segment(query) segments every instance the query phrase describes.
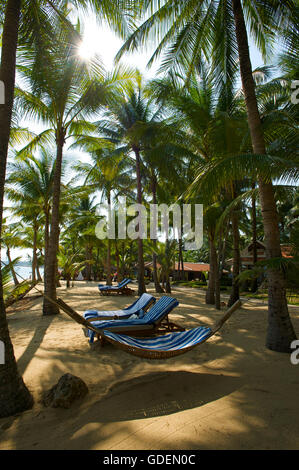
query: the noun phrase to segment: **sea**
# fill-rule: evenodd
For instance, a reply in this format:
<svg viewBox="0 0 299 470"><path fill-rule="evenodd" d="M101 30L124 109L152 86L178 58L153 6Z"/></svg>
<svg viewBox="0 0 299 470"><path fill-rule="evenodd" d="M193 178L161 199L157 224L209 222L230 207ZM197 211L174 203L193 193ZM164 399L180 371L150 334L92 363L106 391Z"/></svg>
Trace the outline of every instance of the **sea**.
<svg viewBox="0 0 299 470"><path fill-rule="evenodd" d="M32 269L31 265L25 265L21 264L23 265L16 265L14 269L19 280L20 281L30 279L32 278ZM43 277L44 269L43 267L39 267L39 270L42 277Z"/></svg>

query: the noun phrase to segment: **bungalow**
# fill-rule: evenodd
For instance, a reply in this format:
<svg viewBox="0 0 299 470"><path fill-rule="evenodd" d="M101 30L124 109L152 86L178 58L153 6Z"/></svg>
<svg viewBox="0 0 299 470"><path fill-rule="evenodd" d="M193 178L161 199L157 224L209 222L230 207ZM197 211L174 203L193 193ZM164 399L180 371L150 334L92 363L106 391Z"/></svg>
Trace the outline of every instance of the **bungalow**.
<svg viewBox="0 0 299 470"><path fill-rule="evenodd" d="M199 263L184 262L183 266L184 268L184 279L189 281L194 280L206 280L207 274L210 270L210 265L206 263L199 262ZM178 263L176 261L175 266L173 272L173 277L178 280L180 274L179 267ZM181 265L180 268L181 270Z"/></svg>
<svg viewBox="0 0 299 470"><path fill-rule="evenodd" d="M210 269L210 265L208 264L199 262L199 263L184 262L184 279L189 281L194 280L206 280L206 273L208 273ZM145 276L152 279L152 272L153 266L152 262L145 262ZM179 267L176 261L174 267L172 274L173 279L178 279L180 274ZM157 266L159 267L159 263Z"/></svg>
<svg viewBox="0 0 299 470"><path fill-rule="evenodd" d="M240 252L240 258L242 269L249 269L254 265L253 258L253 243L251 243ZM260 241L257 241L257 261L261 261L266 259L266 247L264 243ZM292 258L291 252L292 248L290 245L283 244L281 247L282 257L287 258ZM232 265L234 260L232 259L227 260L227 264Z"/></svg>

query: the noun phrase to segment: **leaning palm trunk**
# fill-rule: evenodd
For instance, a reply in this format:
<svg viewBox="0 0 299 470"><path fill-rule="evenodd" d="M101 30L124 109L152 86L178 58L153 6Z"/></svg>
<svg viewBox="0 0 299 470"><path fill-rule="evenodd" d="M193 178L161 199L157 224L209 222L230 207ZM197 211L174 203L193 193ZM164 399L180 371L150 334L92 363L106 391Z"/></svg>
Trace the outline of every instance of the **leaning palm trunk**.
<svg viewBox="0 0 299 470"><path fill-rule="evenodd" d="M10 253L10 249L11 248L7 247L6 254L7 254L7 258L8 260L11 273L15 285L16 287L19 283L17 276L15 272L13 264Z"/></svg>
<svg viewBox="0 0 299 470"><path fill-rule="evenodd" d="M138 243L138 294L139 296L146 292L145 282L144 277L144 266L143 243L143 239L139 236L137 241ZM137 187L137 200L138 204L142 205L142 192L141 183L140 154L138 149L134 147L134 151L136 158L136 165ZM139 222L139 232L141 227Z"/></svg>
<svg viewBox="0 0 299 470"><path fill-rule="evenodd" d="M20 13L21 0L8 0L6 3L5 18L2 35L2 52L1 57L0 80L4 83L5 89L5 104L0 106L0 236L2 225L4 188L8 147L10 132L13 103L15 79L16 56ZM4 343L5 351L5 364L0 366L0 418L12 415L18 412L31 408L33 404L33 398L24 383L22 378L19 374L9 333L3 297L3 291L1 269L0 272L0 339Z"/></svg>
<svg viewBox="0 0 299 470"><path fill-rule="evenodd" d="M62 128L57 134L56 138L57 148L57 154L55 164L55 169L53 181L53 195L52 210L50 235L48 243L48 250L47 257L45 260L45 273L44 277L45 291L45 295L43 305L43 315L59 314L59 307L45 297L52 299L55 303L56 299L57 271L57 256L59 241L59 214L61 183L62 160L63 156L63 150L65 134Z"/></svg>
<svg viewBox="0 0 299 470"><path fill-rule="evenodd" d="M266 152L261 122L256 99L255 89L249 52L248 40L242 7L240 0L232 0L239 56L242 83L246 104L252 144L254 153L259 154L265 154ZM284 280L282 272L278 270L268 269L267 275L268 287L268 328L266 342L266 348L280 352L291 352L290 344L296 337L289 315L287 304L285 286ZM272 183L259 178L258 182L264 229L267 258L277 257L281 257L280 238L277 211Z"/></svg>

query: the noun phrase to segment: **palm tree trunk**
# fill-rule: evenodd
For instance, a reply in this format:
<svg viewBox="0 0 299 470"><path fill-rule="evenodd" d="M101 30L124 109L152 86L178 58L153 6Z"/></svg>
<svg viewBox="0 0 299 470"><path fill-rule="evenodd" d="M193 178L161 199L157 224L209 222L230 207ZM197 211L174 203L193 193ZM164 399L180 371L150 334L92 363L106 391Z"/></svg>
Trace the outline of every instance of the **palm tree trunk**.
<svg viewBox="0 0 299 470"><path fill-rule="evenodd" d="M139 296L146 292L145 282L144 275L144 262L143 245L143 241L141 237L138 237L138 281L138 294ZM142 204L142 197L141 174L141 167L140 169L141 162L139 149L135 147L134 150L133 148L136 158L136 165L137 187L137 200L138 204Z"/></svg>
<svg viewBox="0 0 299 470"><path fill-rule="evenodd" d="M209 234L209 254L210 268L208 282L208 288L206 294L206 304L210 304L214 305L215 303L215 280L218 273L217 260L217 255L214 240L212 234Z"/></svg>
<svg viewBox="0 0 299 470"><path fill-rule="evenodd" d="M115 239L115 255L116 263L117 277L117 281L119 282L121 281L120 276L120 259L119 254L118 241L119 240Z"/></svg>
<svg viewBox="0 0 299 470"><path fill-rule="evenodd" d="M15 272L11 257L10 253L10 249L8 246L6 252L8 260L11 273L12 276L14 281L15 286L17 286L19 283L17 276Z"/></svg>
<svg viewBox="0 0 299 470"><path fill-rule="evenodd" d="M42 277L40 273L38 262L37 262L36 266L36 270L37 278L38 282L41 282L42 281Z"/></svg>
<svg viewBox="0 0 299 470"><path fill-rule="evenodd" d="M182 238L180 238L178 243L179 249L179 264L181 267L180 271L179 272L179 280L184 280L184 267L183 250L183 243Z"/></svg>
<svg viewBox="0 0 299 470"><path fill-rule="evenodd" d="M45 253L45 261L47 258L49 242L49 228L50 210L48 209L44 211L45 218L44 237L44 241L45 245L44 249Z"/></svg>
<svg viewBox="0 0 299 470"><path fill-rule="evenodd" d="M239 219L237 211L233 211L231 219L232 221L232 225L233 247L233 274L232 289L230 297L228 303L228 307L232 306L239 298L239 283L237 278L240 272L240 238L239 229L238 224L239 226Z"/></svg>
<svg viewBox="0 0 299 470"><path fill-rule="evenodd" d="M111 264L111 239L109 238L107 238L107 268L106 283L107 285L111 285L112 283ZM109 190L107 196L108 207L111 207L111 195Z"/></svg>
<svg viewBox="0 0 299 470"><path fill-rule="evenodd" d="M252 235L253 255L253 266L255 266L257 262L257 231L256 210L256 200L255 196L252 196ZM251 289L253 293L257 292L258 288L258 281L256 277L252 282ZM251 189L255 189L255 184L253 184Z"/></svg>
<svg viewBox="0 0 299 470"><path fill-rule="evenodd" d="M33 245L32 264L32 281L36 281L36 276L37 258L37 228L35 224L34 223L33 230Z"/></svg>
<svg viewBox="0 0 299 470"><path fill-rule="evenodd" d="M157 256L155 251L157 243L157 239L153 239L154 249L152 256L153 268L153 279L156 293L163 293L164 291L161 286L159 282L158 276L157 265ZM156 209L157 201L157 183L156 176L153 171L152 174L151 183L152 189L153 203ZM154 220L155 227L157 226L156 224L156 220ZM157 213L155 211L155 217L157 217Z"/></svg>
<svg viewBox="0 0 299 470"><path fill-rule="evenodd" d="M6 4L4 24L2 34L2 51L1 56L0 79L4 84L5 88L5 104L0 106L0 237L2 226L4 189L8 146L10 134L11 120L14 95L15 78L16 56L20 14L21 0L7 0ZM33 406L33 400L32 396L25 385L22 378L19 374L9 333L3 297L3 291L1 271L0 269L0 340L4 343L5 353L5 364L0 366L0 418L12 415L16 413L29 409Z"/></svg>
<svg viewBox="0 0 299 470"><path fill-rule="evenodd" d="M45 295L53 301L57 300L56 299L57 271L57 256L59 241L59 214L60 202L61 180L61 175L63 152L63 148L65 140L65 133L63 129L60 129L57 133L56 137L57 151L53 181L53 198L52 203L51 226L48 248L48 253L45 262L45 273L44 277L45 291ZM50 315L59 313L59 309L57 305L55 305L44 296L43 309L43 315Z"/></svg>
<svg viewBox="0 0 299 470"><path fill-rule="evenodd" d="M261 122L258 109L249 51L248 39L242 7L240 0L232 0L234 17L238 47L242 86L244 92L252 144L254 153L259 154L265 154L266 152ZM290 318L287 305L285 286L284 278L282 272L278 270L268 269L267 273L268 287L268 328L266 342L266 347L272 350L280 352L291 352L290 344L296 337ZM277 210L272 183L263 181L263 179L259 177L259 190L264 230L267 258L277 257L281 257L280 238Z"/></svg>

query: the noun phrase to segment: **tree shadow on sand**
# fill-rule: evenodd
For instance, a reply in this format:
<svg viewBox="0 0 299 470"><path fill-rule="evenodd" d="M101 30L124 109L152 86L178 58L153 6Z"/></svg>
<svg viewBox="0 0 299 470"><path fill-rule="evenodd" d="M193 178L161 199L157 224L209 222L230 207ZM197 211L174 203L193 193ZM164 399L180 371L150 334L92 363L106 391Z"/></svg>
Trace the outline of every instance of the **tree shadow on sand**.
<svg viewBox="0 0 299 470"><path fill-rule="evenodd" d="M167 415L189 409L196 408L223 397L231 393L237 389L242 385L242 379L228 375L220 375L196 373L184 371L165 371L167 372L152 373L129 380L120 382L111 387L106 396L99 401L95 403L94 408L96 408L102 422L125 421L149 418ZM123 404L126 403L125 412Z"/></svg>

